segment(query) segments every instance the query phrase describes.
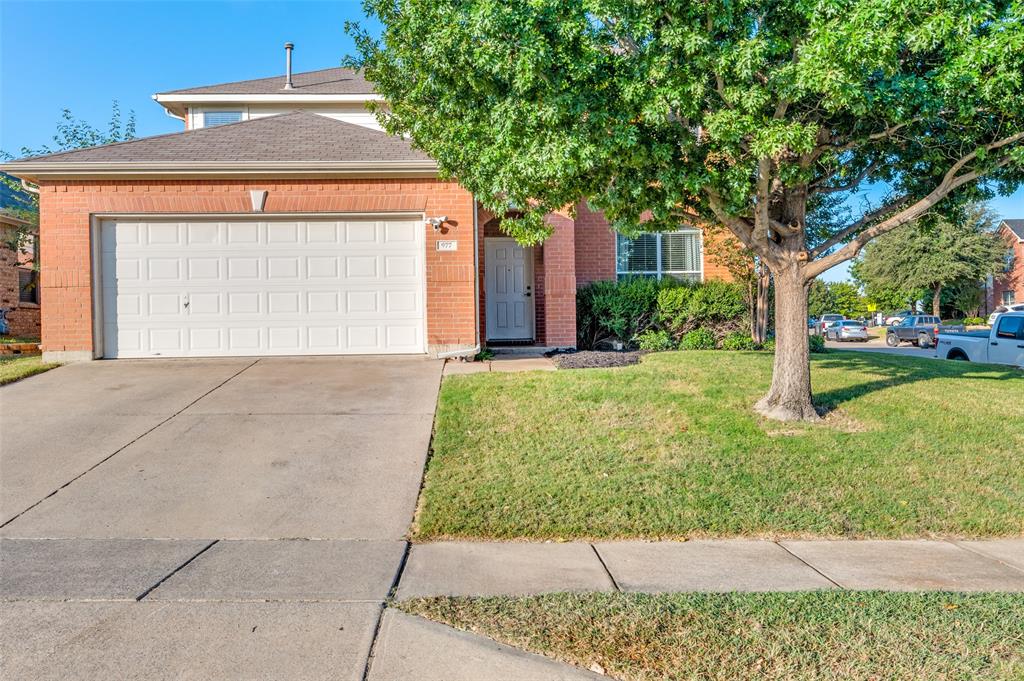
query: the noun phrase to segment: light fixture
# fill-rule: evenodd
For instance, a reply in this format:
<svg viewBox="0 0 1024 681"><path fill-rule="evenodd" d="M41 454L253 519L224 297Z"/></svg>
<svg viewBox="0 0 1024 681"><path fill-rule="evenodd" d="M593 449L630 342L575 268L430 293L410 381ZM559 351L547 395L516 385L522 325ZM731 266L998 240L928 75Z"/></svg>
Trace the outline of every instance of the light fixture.
<svg viewBox="0 0 1024 681"><path fill-rule="evenodd" d="M439 216L437 217L431 217L426 219L426 222L431 225L432 225L435 232L440 231L443 224L448 220L447 216Z"/></svg>

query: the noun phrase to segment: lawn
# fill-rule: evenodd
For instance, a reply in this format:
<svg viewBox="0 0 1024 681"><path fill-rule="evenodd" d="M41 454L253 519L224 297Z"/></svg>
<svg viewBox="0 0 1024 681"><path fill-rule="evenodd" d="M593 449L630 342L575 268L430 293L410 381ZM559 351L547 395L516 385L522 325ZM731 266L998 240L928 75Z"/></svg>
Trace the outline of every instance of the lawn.
<svg viewBox="0 0 1024 681"><path fill-rule="evenodd" d="M1024 429L1024 373L1017 369L865 353L834 352L814 357L812 373L817 401L832 411L821 425L792 425L767 421L751 412L753 403L768 389L772 356L767 353L697 352L651 354L638 366L616 369L518 373L489 373L445 378L440 395L433 445L415 528L418 538L546 538L821 537L1018 536L1024 533Z"/></svg>
<svg viewBox="0 0 1024 681"><path fill-rule="evenodd" d="M443 598L408 601L397 604L404 610L586 668L599 665L609 676L626 681L721 679L877 680L881 679L988 680L1024 679L1024 596L1015 594L886 593L882 592L805 592L799 593L711 594L557 594L531 597Z"/></svg>
<svg viewBox="0 0 1024 681"><path fill-rule="evenodd" d="M38 354L34 356L22 356L0 357L0 385L4 385L49 370L59 365L50 363L44 364Z"/></svg>

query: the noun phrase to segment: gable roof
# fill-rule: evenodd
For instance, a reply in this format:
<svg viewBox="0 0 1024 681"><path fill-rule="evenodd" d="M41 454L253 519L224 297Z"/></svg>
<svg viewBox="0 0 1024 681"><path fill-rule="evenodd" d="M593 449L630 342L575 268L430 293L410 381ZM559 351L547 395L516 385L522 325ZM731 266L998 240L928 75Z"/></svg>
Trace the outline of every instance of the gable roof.
<svg viewBox="0 0 1024 681"><path fill-rule="evenodd" d="M1006 219L1001 222L1020 240L1024 240L1024 219Z"/></svg>
<svg viewBox="0 0 1024 681"><path fill-rule="evenodd" d="M437 166L429 156L413 148L406 139L303 110L251 120L17 160L0 166L4 170L19 177L37 177L43 174L132 174L168 174L177 175L305 173L319 175L362 172L382 173L389 170L400 174L432 172Z"/></svg>
<svg viewBox="0 0 1024 681"><path fill-rule="evenodd" d="M293 96L314 94L341 95L374 94L373 84L368 82L360 71L338 67L293 74L293 89L284 89L285 79L284 75L175 90L160 93L160 95L201 95L206 94L229 95L245 95L268 94Z"/></svg>

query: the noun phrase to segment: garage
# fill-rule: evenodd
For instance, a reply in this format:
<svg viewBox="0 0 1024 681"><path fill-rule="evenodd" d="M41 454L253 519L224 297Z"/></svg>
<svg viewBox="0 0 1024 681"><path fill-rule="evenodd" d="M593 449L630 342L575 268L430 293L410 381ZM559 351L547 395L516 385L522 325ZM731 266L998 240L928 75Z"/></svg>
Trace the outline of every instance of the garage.
<svg viewBox="0 0 1024 681"><path fill-rule="evenodd" d="M101 219L96 226L101 287L97 296L98 346L106 358L425 353L425 253L423 216L405 215L331 216L219 218L130 217Z"/></svg>

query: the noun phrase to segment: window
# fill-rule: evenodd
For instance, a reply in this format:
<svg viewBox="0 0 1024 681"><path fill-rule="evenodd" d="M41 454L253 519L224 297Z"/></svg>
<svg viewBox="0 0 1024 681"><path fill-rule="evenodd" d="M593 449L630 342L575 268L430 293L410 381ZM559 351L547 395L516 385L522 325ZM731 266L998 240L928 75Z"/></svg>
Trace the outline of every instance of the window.
<svg viewBox="0 0 1024 681"><path fill-rule="evenodd" d="M997 337L1011 339L1015 339L1019 338L1024 339L1024 317L1002 317L1000 319L997 331Z"/></svg>
<svg viewBox="0 0 1024 681"><path fill-rule="evenodd" d="M203 113L203 117L204 127L209 127L238 122L242 120L242 111L208 111Z"/></svg>
<svg viewBox="0 0 1024 681"><path fill-rule="evenodd" d="M19 285L19 302L26 303L39 303L39 281L38 272L33 269L18 267Z"/></svg>
<svg viewBox="0 0 1024 681"><path fill-rule="evenodd" d="M1015 292L1011 290L1007 291L1003 291L1001 295L1001 305L1010 305L1015 303Z"/></svg>
<svg viewBox="0 0 1024 681"><path fill-rule="evenodd" d="M667 276L682 280L700 281L702 277L701 239L699 230L684 230L676 232L656 233L644 234L634 239L630 239L621 235L617 235L616 268L618 279L634 276L653 277L660 279Z"/></svg>

